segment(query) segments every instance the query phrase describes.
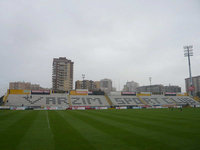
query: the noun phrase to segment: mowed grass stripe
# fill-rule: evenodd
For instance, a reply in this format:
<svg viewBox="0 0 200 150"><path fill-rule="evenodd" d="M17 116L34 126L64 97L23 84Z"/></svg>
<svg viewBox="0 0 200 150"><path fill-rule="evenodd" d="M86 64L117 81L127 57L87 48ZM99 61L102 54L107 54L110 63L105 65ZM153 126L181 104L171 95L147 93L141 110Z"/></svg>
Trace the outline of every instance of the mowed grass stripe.
<svg viewBox="0 0 200 150"><path fill-rule="evenodd" d="M1 112L0 118L0 122L4 122L2 121L6 120L12 116L13 116L21 112L22 111L4 111L6 112Z"/></svg>
<svg viewBox="0 0 200 150"><path fill-rule="evenodd" d="M114 125L115 124L119 124L122 126L124 126L124 129L128 129L132 130L130 132L134 131L134 133L139 134L145 133L146 136L163 143L169 142L171 146L179 148L177 147L181 144L185 147L189 147L193 146L194 143L198 144L200 136L196 134L197 135L187 132L186 134L183 129L182 133L179 129L179 131L170 129L170 128L165 125L159 125L159 123L153 125L149 123L143 123L143 120L139 121L132 120L131 118L128 119L122 116L121 117L117 116L108 116L110 115L103 113L105 112L97 111L91 111L86 113L93 114L95 115L93 116L99 116L103 118L106 118L111 121L112 119ZM199 133L199 129L198 127L195 133ZM182 126L176 126L177 129L181 127ZM184 143L181 142L184 141Z"/></svg>
<svg viewBox="0 0 200 150"><path fill-rule="evenodd" d="M170 130L161 129L163 128L162 126L158 127L150 126L147 124L146 126L142 126L142 124L138 124L138 126L135 126L135 122L132 124L130 124L130 121L124 120L121 117L121 120L115 119L114 120L119 122L121 123L119 124L124 123L124 129L131 129L133 130L129 132L135 131L135 133L139 134L146 133L146 137L150 137L153 139L158 140L174 147L174 146L177 147L181 144L183 147L187 149L186 147L190 148L193 147L199 143L198 140L200 138L198 132L199 134L199 128L195 128L196 130L196 134L192 134L190 133L186 134L181 132L178 132L174 130L175 133L169 129ZM108 116L107 115L108 120L113 120L113 118L108 118ZM112 123L114 124L118 124L120 123L114 122ZM92 111L92 113L97 113L96 111ZM107 117L103 116L101 117L105 118ZM182 127L180 126L176 127L178 128ZM130 125L132 126L128 126L128 124ZM169 142L169 144L167 143L165 142ZM133 110L132 110L133 112L135 111ZM97 114L94 115L97 116ZM91 115L91 112L89 112L90 113ZM104 114L103 112L102 114ZM184 144L183 142L184 140Z"/></svg>
<svg viewBox="0 0 200 150"><path fill-rule="evenodd" d="M2 110L0 110L0 118L10 114L14 114L16 112L14 111Z"/></svg>
<svg viewBox="0 0 200 150"><path fill-rule="evenodd" d="M47 115L48 111L38 111L37 115L30 127L27 131L23 138L22 138L20 143L17 147L18 150L26 149L31 150L53 150L54 148L54 141L52 133L50 128L48 128Z"/></svg>
<svg viewBox="0 0 200 150"><path fill-rule="evenodd" d="M53 138L55 143L55 150L67 149L71 150L86 149L91 149L91 150L95 149L78 131L70 124L56 111L49 111L49 121L51 129L53 134Z"/></svg>
<svg viewBox="0 0 200 150"><path fill-rule="evenodd" d="M135 147L138 149L151 149L152 147L152 146L156 149L168 149L172 148L164 143L159 142L153 139L147 137L145 133L141 134L136 134L134 130L136 129L132 128L134 129L130 129L130 126L128 126L129 128L124 127L123 125L115 121L109 120L107 118L103 118L99 116L96 116L92 114L88 113L88 111L74 111L77 115L76 117L82 116L88 122L94 127L116 138L122 140L120 141L125 142L130 148L132 145L133 149ZM155 144L152 144L153 143Z"/></svg>
<svg viewBox="0 0 200 150"><path fill-rule="evenodd" d="M134 122L134 125L137 126L137 125L141 126L141 124L145 126L151 127L155 128L156 126L156 130L159 130L160 128L165 131L166 130L169 134L169 130L172 134L182 134L182 133L191 135L197 133L195 132L199 131L199 127L200 121L192 121L194 122L192 125L190 121L184 122L184 124L179 122L182 119L173 119L169 120L169 119L166 120L160 119L157 116L158 119L151 119L147 117L134 116L130 114L134 114L134 111L121 114L117 114L113 112L107 112L107 111L102 113L102 111L92 111L89 113L94 113L98 115L100 114L105 116L103 117L108 117L113 116L111 117L117 118L124 119L124 121L128 121ZM190 130L191 128L196 129L197 129L197 131L195 130ZM120 109L119 111L121 111ZM181 125L181 129L180 127Z"/></svg>
<svg viewBox="0 0 200 150"><path fill-rule="evenodd" d="M188 118L183 116L182 115L183 114L190 116L191 114L195 116L199 116L200 109L196 108L195 109L189 108L184 108L183 111L180 111L180 109L174 109L173 111L168 109L142 109L134 110L135 111L134 115L139 115L144 114L145 116L148 112L150 114L147 116L154 116L152 117L156 116L161 117L164 115L165 116L169 116L166 118L172 118L176 119L178 117L179 119L181 115L182 116L184 120L185 119L189 119L193 120L194 118ZM112 110L112 111L120 114L124 112L125 112L125 113L133 110L128 109L124 110L119 110L122 112L120 112L117 110ZM195 119L199 120L199 118L195 118ZM108 109L107 111L109 111ZM178 113L179 112L181 113ZM176 115L173 115L174 114Z"/></svg>
<svg viewBox="0 0 200 150"><path fill-rule="evenodd" d="M148 109L143 112L142 110L140 113L145 115L146 112L149 112L149 115L148 116L156 118L156 117L166 119L166 120L169 119L181 119L181 121L196 121L194 120L199 121L200 119L199 117L200 109L196 108L198 109L188 108L183 108L183 111L180 111L180 109L173 109L173 111L172 111L168 109L149 109L148 111ZM195 110L197 111L194 111Z"/></svg>
<svg viewBox="0 0 200 150"><path fill-rule="evenodd" d="M200 111L196 112L193 112L193 109L187 108L188 109L184 109L184 111L180 112L180 110L177 110L171 111L167 109L158 109L136 110L118 110L114 110L110 111L110 113L114 112L117 116L117 114L122 115L124 114L135 117L140 117L146 119L161 120L169 120L173 119L177 121L180 121L181 123L191 121L200 121L199 115L200 117ZM127 113L132 111L134 111L134 113L129 113L131 114ZM200 109L195 109L196 111ZM109 110L105 111L108 112L109 112ZM194 117L191 117L192 116Z"/></svg>
<svg viewBox="0 0 200 150"><path fill-rule="evenodd" d="M14 124L23 117L27 114L27 112L21 111L12 111L12 113L6 113L6 115L0 117L0 134L1 136L1 132L2 132Z"/></svg>
<svg viewBox="0 0 200 150"><path fill-rule="evenodd" d="M181 125L186 124L191 125L190 121L191 122L194 122L193 125L194 126L198 127L199 126L198 124L200 121L200 120L196 118L199 118L200 116L198 115L196 115L190 114L190 119L188 120L184 119L183 118L186 114L187 116L187 112L175 112L172 114L162 114L162 112L156 112L163 115L154 115L154 113L153 111L149 111L144 114L143 113L139 114L138 115L137 110L133 110L137 112L132 113L128 113L132 111L130 110L121 110L120 109L121 113L117 113L120 111L118 109L118 112L114 111L108 112L109 111L105 111L105 113L112 115L129 117L134 119L134 118L143 120L144 121L148 121L163 122L175 125ZM172 117L168 117L169 115L174 116L176 116L176 117L177 118ZM181 115L180 114L182 115L179 117L178 118L177 115ZM144 110L139 110L142 111ZM168 111L167 109L166 111ZM191 119L192 118L194 119Z"/></svg>
<svg viewBox="0 0 200 150"><path fill-rule="evenodd" d="M133 149L133 147L132 145L131 147L124 142L123 142L118 138L116 138L94 127L88 121L83 118L85 117L80 116L76 117L78 116L72 111L67 112L61 111L58 112L58 113L63 116L64 119L70 124L92 145L98 150L109 149L122 150L127 149L125 150L132 149ZM82 149L81 146L80 149Z"/></svg>
<svg viewBox="0 0 200 150"><path fill-rule="evenodd" d="M1 137L0 143L1 149L6 150L16 150L18 145L21 141L23 137L26 133L32 124L37 114L37 112L35 111L25 111L21 113L22 117L18 116L21 117L11 125L3 132L1 132Z"/></svg>

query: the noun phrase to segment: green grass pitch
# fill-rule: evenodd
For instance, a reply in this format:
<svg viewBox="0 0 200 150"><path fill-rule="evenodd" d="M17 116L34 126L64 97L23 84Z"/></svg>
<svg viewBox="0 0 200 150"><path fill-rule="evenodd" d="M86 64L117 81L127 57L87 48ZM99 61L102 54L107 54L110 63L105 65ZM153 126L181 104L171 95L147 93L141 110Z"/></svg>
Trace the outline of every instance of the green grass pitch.
<svg viewBox="0 0 200 150"><path fill-rule="evenodd" d="M167 109L156 109L148 110L144 109L140 110L81 110L59 111L47 111L43 110L39 111L0 111L0 149L3 150L61 150L72 150L76 149L85 150L155 150L159 149L166 150L190 150L200 150L200 108L186 108L181 111L177 109L171 111Z"/></svg>

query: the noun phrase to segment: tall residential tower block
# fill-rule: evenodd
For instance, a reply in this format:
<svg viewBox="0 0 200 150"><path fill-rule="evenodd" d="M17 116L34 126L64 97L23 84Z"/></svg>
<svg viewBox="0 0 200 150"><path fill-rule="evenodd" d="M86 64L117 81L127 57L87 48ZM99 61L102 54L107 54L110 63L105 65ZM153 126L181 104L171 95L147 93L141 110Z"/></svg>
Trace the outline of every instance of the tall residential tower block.
<svg viewBox="0 0 200 150"><path fill-rule="evenodd" d="M52 89L56 91L67 91L73 89L73 64L75 63L70 60L66 59L66 57L60 57L58 58L54 58L53 60L53 64L52 81Z"/></svg>

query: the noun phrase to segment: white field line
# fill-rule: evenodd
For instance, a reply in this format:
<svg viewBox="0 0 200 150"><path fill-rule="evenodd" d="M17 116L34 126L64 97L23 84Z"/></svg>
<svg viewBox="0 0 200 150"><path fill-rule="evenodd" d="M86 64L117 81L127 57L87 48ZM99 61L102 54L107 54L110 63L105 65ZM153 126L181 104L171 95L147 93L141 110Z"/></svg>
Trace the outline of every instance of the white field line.
<svg viewBox="0 0 200 150"><path fill-rule="evenodd" d="M50 128L49 119L48 114L48 110L47 113L47 118L48 128Z"/></svg>

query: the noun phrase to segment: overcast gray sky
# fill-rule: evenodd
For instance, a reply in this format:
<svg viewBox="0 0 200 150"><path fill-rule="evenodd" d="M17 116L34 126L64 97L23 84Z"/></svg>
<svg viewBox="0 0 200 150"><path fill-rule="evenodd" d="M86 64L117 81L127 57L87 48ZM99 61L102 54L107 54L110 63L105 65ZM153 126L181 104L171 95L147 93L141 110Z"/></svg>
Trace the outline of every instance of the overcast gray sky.
<svg viewBox="0 0 200 150"><path fill-rule="evenodd" d="M54 57L66 57L74 62L74 81L81 80L81 74L86 74L86 79L93 80L99 80L104 78L108 78L112 79L115 87L122 89L125 82L133 80L137 82L141 85L149 85L149 77L152 77L152 84L175 85L180 85L185 92L185 84L184 80L188 75L188 63L183 53L183 46L192 44L194 47L194 55L191 60L192 66L192 76L200 75L200 0L0 0L0 62L1 66L0 81L0 94L4 93L10 81L25 81L39 84L44 87L51 87L52 63Z"/></svg>

